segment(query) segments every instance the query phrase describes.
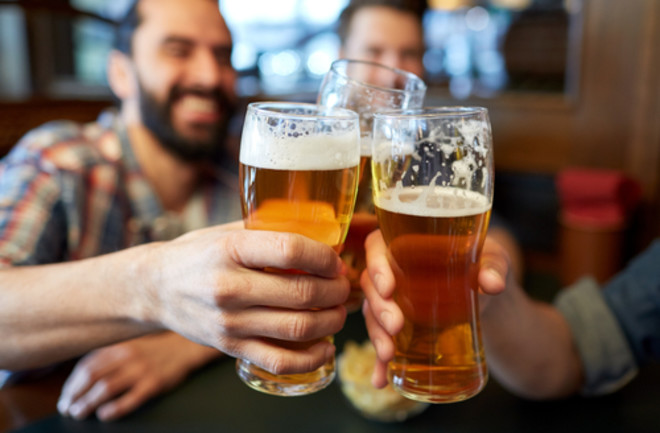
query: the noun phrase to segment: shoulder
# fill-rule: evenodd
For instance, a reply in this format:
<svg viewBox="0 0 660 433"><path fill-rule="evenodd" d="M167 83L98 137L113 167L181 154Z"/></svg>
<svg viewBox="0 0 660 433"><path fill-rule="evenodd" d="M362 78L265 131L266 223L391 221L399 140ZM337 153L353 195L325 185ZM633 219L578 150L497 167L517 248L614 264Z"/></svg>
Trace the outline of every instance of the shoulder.
<svg viewBox="0 0 660 433"><path fill-rule="evenodd" d="M20 164L37 165L42 171L86 171L91 167L106 163L113 159L113 155L119 147L119 139L112 123L99 118L99 120L84 124L63 120L49 122L30 131L20 140L3 161L3 165Z"/></svg>

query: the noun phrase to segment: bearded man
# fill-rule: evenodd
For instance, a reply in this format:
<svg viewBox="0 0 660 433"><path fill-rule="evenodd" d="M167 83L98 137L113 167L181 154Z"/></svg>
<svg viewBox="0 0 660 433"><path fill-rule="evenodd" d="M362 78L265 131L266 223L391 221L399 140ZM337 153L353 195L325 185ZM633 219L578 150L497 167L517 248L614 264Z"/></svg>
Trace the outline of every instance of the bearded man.
<svg viewBox="0 0 660 433"><path fill-rule="evenodd" d="M235 103L235 72L230 63L232 37L215 0L137 0L119 26L116 44L108 59L108 82L119 103L118 110L103 112L96 122L82 125L63 121L52 122L29 132L0 164L0 329L4 329L0 352L0 366L12 370L9 382L23 369L42 366L105 345L80 359L63 387L57 410L79 419L94 413L102 420L115 419L132 411L152 397L179 384L192 371L224 353L248 359L265 368L277 364L280 373L312 371L334 353L331 344L322 343L302 354L263 343L264 336L281 340L301 339L291 334L290 320L305 324L302 335L310 340L339 331L344 322L348 281L339 274L341 260L327 247L294 235L241 231L242 224L194 230L241 218L238 194L223 183L219 168L236 164L226 158L225 136ZM304 278L320 312L312 312L286 294ZM269 266L288 268L304 267L308 273L296 281L262 271Z"/></svg>

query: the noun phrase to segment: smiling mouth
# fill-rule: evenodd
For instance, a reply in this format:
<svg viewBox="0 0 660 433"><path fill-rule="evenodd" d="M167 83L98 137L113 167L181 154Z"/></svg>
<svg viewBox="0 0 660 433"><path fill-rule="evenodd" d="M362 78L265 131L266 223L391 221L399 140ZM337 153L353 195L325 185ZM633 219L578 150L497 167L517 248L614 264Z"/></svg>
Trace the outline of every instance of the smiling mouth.
<svg viewBox="0 0 660 433"><path fill-rule="evenodd" d="M193 115L216 115L220 114L220 108L216 101L210 98L193 95L186 95L181 100L180 105L183 110Z"/></svg>

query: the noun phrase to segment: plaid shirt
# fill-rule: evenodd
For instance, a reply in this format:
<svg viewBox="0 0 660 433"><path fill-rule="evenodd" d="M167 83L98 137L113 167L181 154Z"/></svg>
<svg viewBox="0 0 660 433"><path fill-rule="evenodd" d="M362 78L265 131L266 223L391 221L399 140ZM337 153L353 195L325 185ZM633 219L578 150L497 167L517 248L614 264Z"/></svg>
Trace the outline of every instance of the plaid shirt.
<svg viewBox="0 0 660 433"><path fill-rule="evenodd" d="M153 190L141 171L127 138L124 127L115 113L109 110L100 115L96 122L82 125L63 121L51 122L28 133L0 163L0 268L16 265L33 265L81 259L108 253L151 241L171 239L188 230L219 223L240 219L240 205L237 191L228 187L217 178L210 179L201 186L182 214L165 212Z"/></svg>

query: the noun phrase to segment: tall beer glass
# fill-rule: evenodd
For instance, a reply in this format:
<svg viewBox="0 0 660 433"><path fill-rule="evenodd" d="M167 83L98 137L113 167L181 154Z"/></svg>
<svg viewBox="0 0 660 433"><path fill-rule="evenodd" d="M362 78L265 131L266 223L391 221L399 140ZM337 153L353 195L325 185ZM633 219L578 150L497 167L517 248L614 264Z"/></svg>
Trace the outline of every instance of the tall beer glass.
<svg viewBox="0 0 660 433"><path fill-rule="evenodd" d="M298 233L327 244L339 251L345 238L353 211L357 187L360 152L358 115L347 109L323 107L311 104L265 102L249 104L241 139L239 172L241 187L242 208L245 225L247 229L282 231ZM237 371L240 378L252 388L271 394L288 396L309 394L327 386L335 377L334 360L313 372L302 374L274 375L245 360L237 360ZM303 348L314 343L275 342L277 344Z"/></svg>
<svg viewBox="0 0 660 433"><path fill-rule="evenodd" d="M349 270L349 279L351 283L351 294L346 306L349 311L359 310L363 298L359 280L360 276L366 265L364 243L366 236L377 227L377 220L374 211L371 188L371 150L370 146L373 115L376 111L391 109L421 108L427 87L420 78L411 73L372 62L355 60L342 59L334 62L325 77L320 89L317 100L318 104L330 107L341 107L350 109L359 113L362 145L360 168L360 178L354 216L351 222L344 248L341 255Z"/></svg>
<svg viewBox="0 0 660 433"><path fill-rule="evenodd" d="M488 379L480 331L477 291L480 256L489 221L493 191L493 156L490 125L486 109L478 107L443 107L375 114L372 146L374 201L379 224L388 248L388 257L396 278L395 301L404 313L405 324L401 332L394 337L395 356L388 366L388 378L394 388L405 396L416 400L437 403L461 401L479 393Z"/></svg>

